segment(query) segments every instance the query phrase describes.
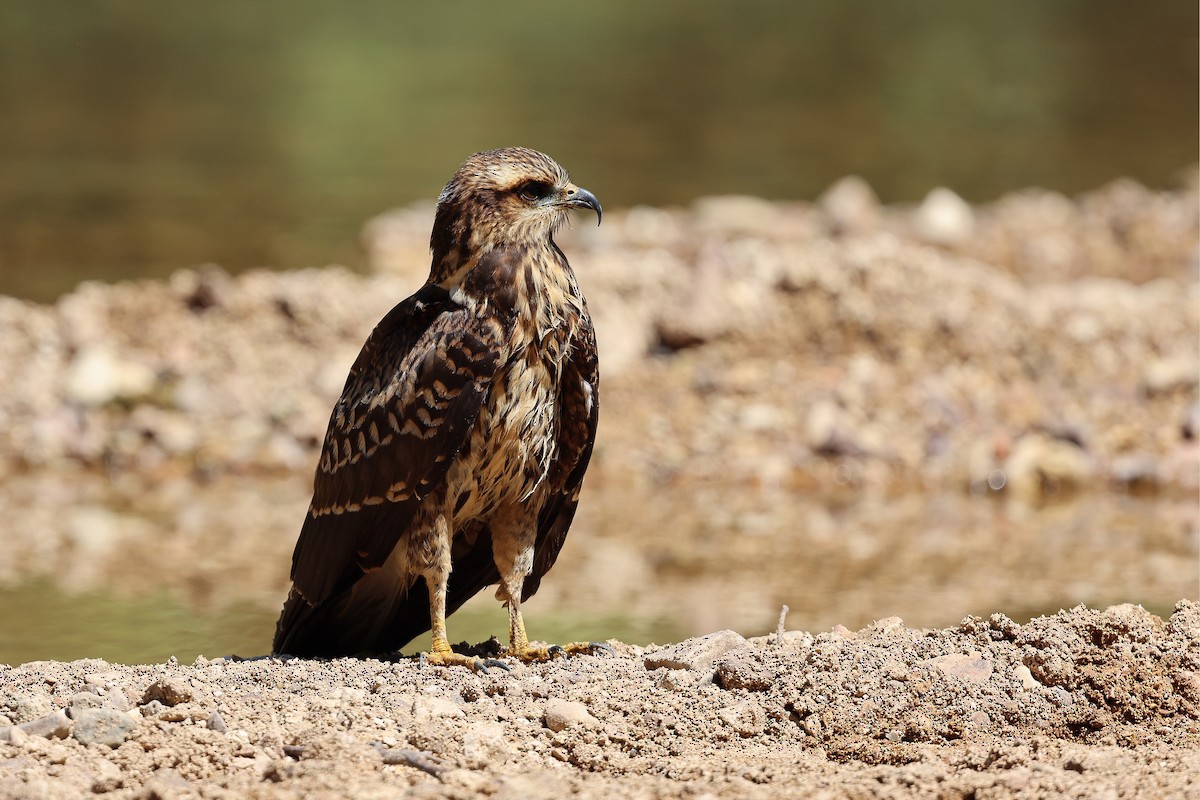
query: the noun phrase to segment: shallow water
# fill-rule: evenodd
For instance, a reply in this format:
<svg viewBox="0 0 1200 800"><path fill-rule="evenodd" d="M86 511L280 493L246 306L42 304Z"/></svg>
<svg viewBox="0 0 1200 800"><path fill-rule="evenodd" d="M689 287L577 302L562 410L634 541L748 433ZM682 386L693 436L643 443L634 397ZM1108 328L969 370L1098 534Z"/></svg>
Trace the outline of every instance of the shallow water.
<svg viewBox="0 0 1200 800"><path fill-rule="evenodd" d="M1193 498L1084 494L1033 508L1019 501L948 492L833 501L800 494L739 491L717 501L725 515L717 518L684 492L644 499L609 489L600 481L584 504L559 561L525 609L530 636L551 642L616 638L636 644L668 641L729 627L749 636L773 631L781 604L789 604L788 628L819 631L840 623L853 628L896 614L915 627L952 626L965 615L1001 612L1019 621L1079 604L1139 603L1165 618L1179 598L1196 598L1200 516ZM9 479L0 495L0 518L23 521L0 538L0 663L93 657L128 663L265 653L286 588L291 551L309 494L306 478L217 478L202 485L164 482L128 486L82 472L69 480L47 481L37 476ZM507 615L486 589L448 621L452 642L506 637ZM655 501L671 523L662 525L637 512ZM428 647L420 638L406 652Z"/></svg>
<svg viewBox="0 0 1200 800"><path fill-rule="evenodd" d="M432 198L465 154L487 147L521 142L552 152L610 207L681 203L703 194L743 193L783 199L811 198L843 174L863 174L887 201L919 200L931 187L946 184L973 201L1032 185L1076 193L1126 175L1162 187L1197 156L1197 6L1181 0L1142 3L1024 0L1002 4L855 2L653 3L507 3L400 4L358 0L336 5L309 2L134 4L109 1L83 4L5 3L0 9L0 292L50 300L82 280L161 275L198 263L217 262L234 271L254 266L359 265L358 233L364 220L389 207Z"/></svg>
<svg viewBox="0 0 1200 800"><path fill-rule="evenodd" d="M240 602L210 612L191 608L162 593L123 599L101 590L72 595L50 582L43 580L0 590L0 608L5 609L4 621L0 623L0 663L17 664L39 660L70 661L88 657L126 664L160 663L173 656L183 663L191 663L198 655L212 658L234 654L245 658L269 652L278 609ZM554 643L616 639L634 644L675 641L687 636L684 627L666 620L627 617L619 614L546 613L529 612L526 626L537 639ZM506 642L507 614L485 594L451 617L448 627L452 642L480 643L493 635ZM422 635L403 649L408 655L429 650L429 634Z"/></svg>

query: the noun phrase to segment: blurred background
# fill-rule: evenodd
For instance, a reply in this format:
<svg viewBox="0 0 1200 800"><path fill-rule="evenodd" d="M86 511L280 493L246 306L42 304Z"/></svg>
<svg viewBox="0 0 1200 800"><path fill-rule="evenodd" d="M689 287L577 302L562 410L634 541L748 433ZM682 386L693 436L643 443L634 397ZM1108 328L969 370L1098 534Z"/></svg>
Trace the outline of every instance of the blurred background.
<svg viewBox="0 0 1200 800"><path fill-rule="evenodd" d="M549 151L610 206L684 204L701 195L740 193L775 199L810 199L847 173L864 176L885 202L918 201L934 186L947 185L972 202L1031 185L1074 194L1128 176L1154 187L1171 185L1197 154L1197 8L1186 0L1154 0L1134 6L1114 0L1022 0L1006 4L931 2L912 7L879 0L731 3L615 2L550 6L519 0L500 12L483 2L412 6L381 2L154 3L101 0L88 3L5 3L0 20L0 292L50 301L82 280L165 275L183 266L214 261L230 271L364 263L357 236L364 220L385 209L435 197L455 164L478 149L518 143Z"/></svg>
<svg viewBox="0 0 1200 800"><path fill-rule="evenodd" d="M967 613L1039 614L1073 603L1142 602L1162 614L1181 596L1198 594L1193 455L1166 478L1137 482L1195 440L1195 220L1200 12L1191 0L1020 0L1004 4L867 0L551 4L462 2L438 4L101 0L96 2L0 4L0 296L0 439L0 662L93 656L130 661L266 650L327 412L357 347L380 314L420 281L429 202L469 152L516 143L551 152L614 213L599 232L576 231L569 241L575 266L634 264L647 276L668 256L679 269L704 273L706 236L731 264L748 238L778 239L738 219L771 217L793 242L817 242L853 229L857 201L902 240L916 223L906 215L941 185L976 205L1034 186L1059 198L1021 209L1022 219L1105 220L1106 262L1088 243L1055 280L1097 276L1158 286L1128 313L1095 324L1114 344L1113 379L1066 381L1027 412L972 405L956 423L986 444L985 466L924 470L953 434L933 432L910 459L905 449L831 434L852 399L753 415L761 396L728 377L752 361L731 347L778 348L762 380L834 387L901 358L867 335L852 345L804 330L796 306L778 312L794 338L694 331L653 318L644 342L611 342L614 405L592 488L599 496L568 544L561 579L530 612L531 633L549 639L663 640L732 625L748 635L772 629L781 601L793 606L792 627L858 625L897 612L916 625L949 625ZM311 393L225 449L207 447L208 436L239 431L259 393L280 390L267 366L210 426L198 423L217 403L187 376L244 372L258 342L293 357ZM1011 508L991 462L1002 463L1027 432L1086 450L1097 485L1063 505L1040 489ZM717 487L713 472L689 477L687 463L736 462L737 443L673 451L729 389L760 463L785 464ZM995 237L927 235L921 246L995 265L1007 277L975 295L1030 285L1054 247L1010 257L1031 229L1002 222ZM286 316L287 334L248 323L228 334L233 354L217 369L182 341L222 340L211 314L190 335L156 318L170 309L226 309L231 320L262 317L253 300ZM614 289L598 282L592 305L614 332L638 302L636 275ZM489 594L451 621L451 638L476 639L505 630ZM364 224L383 211L414 206L394 219L401 268L393 268ZM698 409L692 421L638 410L640 386L680 386L654 402ZM1105 451L1104 418L1159 418ZM176 276L141 296L78 284ZM347 269L303 277L230 279L253 268L287 271L333 264ZM846 204L812 204L845 175L861 175ZM1142 332L1130 321L1151 307L1176 326ZM680 516L661 511L707 491L720 500ZM1166 367L1122 384L1121 369L1161 358ZM784 202L780 207L699 201L726 194ZM755 564L784 561L797 571L758 581ZM375 299L315 316L340 293ZM1098 202L1067 200L1129 178ZM802 278L771 278L795 302ZM1143 211L1155 221L1151 234L1127 221ZM907 402L884 384L874 400ZM1090 399L1111 404L1100 417L1086 409ZM662 452L626 455L663 439ZM1146 456L1131 466L1109 455Z"/></svg>

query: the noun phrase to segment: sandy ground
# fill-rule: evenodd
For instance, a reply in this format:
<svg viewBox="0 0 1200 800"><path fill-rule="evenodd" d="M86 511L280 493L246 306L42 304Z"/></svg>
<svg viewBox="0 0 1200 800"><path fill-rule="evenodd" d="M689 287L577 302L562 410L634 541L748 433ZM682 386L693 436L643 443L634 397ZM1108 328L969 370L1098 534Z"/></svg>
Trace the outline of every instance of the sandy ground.
<svg viewBox="0 0 1200 800"><path fill-rule="evenodd" d="M1168 622L1128 604L1101 611L1081 607L1019 625L999 614L942 630L911 629L892 617L856 632L839 629L817 635L795 631L748 640L728 630L665 647L611 644L612 652L477 674L461 667L435 668L413 661L198 660L192 665L121 666L93 660L0 667L0 708L16 727L0 727L0 798L132 797L455 797L670 797L1037 798L1197 797L1200 785L1200 606L1182 601Z"/></svg>

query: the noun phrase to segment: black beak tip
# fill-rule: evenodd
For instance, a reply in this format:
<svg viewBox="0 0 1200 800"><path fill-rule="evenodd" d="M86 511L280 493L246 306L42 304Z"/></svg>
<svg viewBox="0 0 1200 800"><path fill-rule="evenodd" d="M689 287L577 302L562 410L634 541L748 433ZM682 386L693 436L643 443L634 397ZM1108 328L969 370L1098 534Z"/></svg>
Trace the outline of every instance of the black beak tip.
<svg viewBox="0 0 1200 800"><path fill-rule="evenodd" d="M598 226L602 221L602 207L599 201L594 194L587 190L579 187L570 198L570 205L577 208L587 208L592 210L597 214Z"/></svg>

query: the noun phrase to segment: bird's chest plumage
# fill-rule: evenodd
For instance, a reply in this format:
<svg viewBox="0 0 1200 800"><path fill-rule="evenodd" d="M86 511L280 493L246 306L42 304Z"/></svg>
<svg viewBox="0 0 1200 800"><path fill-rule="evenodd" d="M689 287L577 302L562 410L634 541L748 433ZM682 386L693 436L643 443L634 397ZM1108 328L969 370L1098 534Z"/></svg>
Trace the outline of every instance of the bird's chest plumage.
<svg viewBox="0 0 1200 800"><path fill-rule="evenodd" d="M579 326L578 309L559 293L535 284L536 295L521 298L524 304L515 324L508 351L489 388L488 397L472 431L451 472L450 485L456 523L488 517L524 505L538 507L557 453L560 420L558 403L563 368Z"/></svg>

